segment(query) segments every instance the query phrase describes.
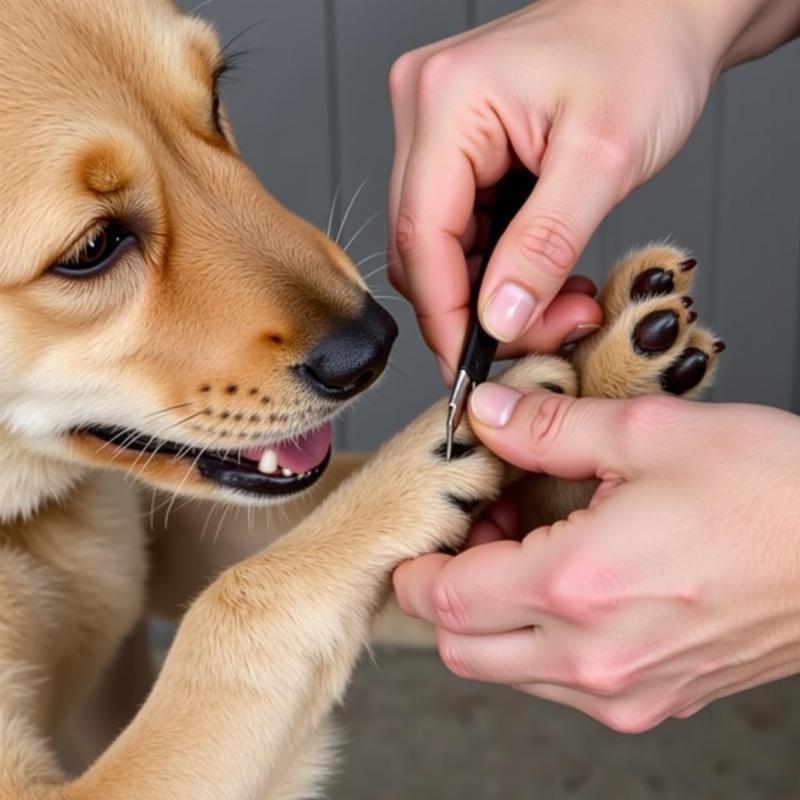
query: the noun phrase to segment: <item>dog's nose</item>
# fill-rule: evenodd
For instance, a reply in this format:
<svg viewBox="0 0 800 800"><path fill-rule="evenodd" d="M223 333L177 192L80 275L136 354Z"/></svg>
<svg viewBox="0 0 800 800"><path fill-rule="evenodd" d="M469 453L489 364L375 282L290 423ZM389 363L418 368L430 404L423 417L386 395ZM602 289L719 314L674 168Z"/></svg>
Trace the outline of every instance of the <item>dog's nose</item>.
<svg viewBox="0 0 800 800"><path fill-rule="evenodd" d="M359 316L338 326L316 345L303 364L298 367L298 372L302 379L318 393L331 399L346 400L364 390L378 378L385 368L390 352L398 333L397 325L391 315L367 294Z"/></svg>

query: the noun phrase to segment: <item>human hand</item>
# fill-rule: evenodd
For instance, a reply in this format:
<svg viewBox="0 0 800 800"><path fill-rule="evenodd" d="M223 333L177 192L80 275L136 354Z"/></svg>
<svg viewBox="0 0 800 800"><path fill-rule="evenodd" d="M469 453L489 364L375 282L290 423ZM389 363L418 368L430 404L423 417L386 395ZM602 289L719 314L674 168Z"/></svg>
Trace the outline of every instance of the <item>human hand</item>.
<svg viewBox="0 0 800 800"><path fill-rule="evenodd" d="M599 478L601 483L589 507L517 541L507 538L515 525L506 506L482 522L478 538L484 543L457 556L431 555L403 565L395 572L395 586L402 608L437 625L440 653L451 670L464 677L508 684L543 698L570 705L622 732L642 732L670 716L687 717L717 698L800 671L800 418L787 413L757 406L700 404L664 397L646 397L627 401L584 399L538 394L522 397L507 388L485 383L474 391L470 417L476 433L494 452L520 467L569 479Z"/></svg>
<svg viewBox="0 0 800 800"><path fill-rule="evenodd" d="M390 190L391 256L390 280L414 304L425 340L445 362L444 373L452 373L463 341L469 306L469 257L479 252L487 221L474 208L492 203L488 191L517 159L539 176L539 185L497 248L484 281L479 306L483 325L498 339L515 345L501 349L500 357L534 350L551 350L565 338L588 333L599 320L597 307L587 298L559 291L596 227L616 203L662 168L682 146L702 111L728 45L765 0L684 0L680 2L544 0L475 30L406 54L394 66L390 80L396 132L396 151ZM757 47L740 45L743 55L756 51Z"/></svg>

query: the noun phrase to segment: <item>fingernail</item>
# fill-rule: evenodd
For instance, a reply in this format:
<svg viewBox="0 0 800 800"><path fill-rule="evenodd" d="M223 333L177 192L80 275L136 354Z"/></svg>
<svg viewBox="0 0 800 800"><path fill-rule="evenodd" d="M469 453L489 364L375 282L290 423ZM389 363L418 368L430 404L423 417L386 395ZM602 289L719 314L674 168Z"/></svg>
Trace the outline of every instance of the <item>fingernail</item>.
<svg viewBox="0 0 800 800"><path fill-rule="evenodd" d="M485 425L494 428L504 428L510 420L515 407L523 395L515 390L501 384L489 383L483 383L474 389L471 395L470 403L472 412L476 419Z"/></svg>
<svg viewBox="0 0 800 800"><path fill-rule="evenodd" d="M453 370L441 356L437 356L437 362L439 370L444 382L448 387L452 386L454 380L455 374Z"/></svg>
<svg viewBox="0 0 800 800"><path fill-rule="evenodd" d="M572 333L564 339L563 344L566 345L574 343L581 340L595 332L601 328L601 324L585 323L577 326Z"/></svg>
<svg viewBox="0 0 800 800"><path fill-rule="evenodd" d="M482 321L485 328L493 337L502 342L510 342L518 338L527 328L531 321L536 306L536 302L530 293L516 284L507 281L499 287L489 300L483 314Z"/></svg>

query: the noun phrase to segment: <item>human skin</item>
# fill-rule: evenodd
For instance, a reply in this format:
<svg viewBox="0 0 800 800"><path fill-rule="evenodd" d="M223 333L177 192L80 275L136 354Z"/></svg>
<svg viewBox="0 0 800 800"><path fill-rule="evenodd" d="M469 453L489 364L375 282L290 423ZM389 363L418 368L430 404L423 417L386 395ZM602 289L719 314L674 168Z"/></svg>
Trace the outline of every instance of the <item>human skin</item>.
<svg viewBox="0 0 800 800"><path fill-rule="evenodd" d="M516 464L566 477L606 477L589 510L518 540L513 506L502 502L476 526L464 555L432 555L404 565L395 572L395 590L404 609L437 625L443 658L457 674L511 685L578 708L619 730L642 730L669 716L687 716L715 698L800 670L800 569L797 563L798 493L798 418L762 407L704 406L661 398L628 401L548 399L545 404L571 409L545 441L525 435L537 417L525 399L507 426L485 425L473 407L472 422L487 445ZM721 70L765 54L800 32L800 5L793 0L542 0L512 16L403 56L392 69L391 84L397 142L390 194L392 281L414 304L425 340L437 354L445 381L452 377L468 318L469 279L486 225L481 209L491 202L490 188L516 159L540 177L537 188L495 251L478 303L484 326L505 343L501 356L552 348L552 337L571 328L571 338L591 332L597 310L563 286L595 227L618 201L662 168L685 143ZM488 385L473 394L475 405L494 390ZM611 452L620 456L608 473Z"/></svg>
<svg viewBox="0 0 800 800"><path fill-rule="evenodd" d="M507 684L539 697L570 705L621 732L643 732L670 716L687 717L717 698L800 671L800 417L759 406L701 404L658 395L627 401L571 398L546 394L524 396L496 384L483 384L474 392L469 417L478 436L489 448L520 468L570 479L598 478L602 481L588 509L518 539L513 510L506 502L475 526L469 548L457 557L434 554L400 566L394 577L398 598L405 612L436 624L440 653L450 669L462 677Z"/></svg>
<svg viewBox="0 0 800 800"><path fill-rule="evenodd" d="M794 0L541 0L535 5L476 29L403 55L395 64L389 77L397 140L390 189L390 280L414 305L424 338L438 356L445 380L451 379L466 330L470 289L468 258L479 251L486 219L474 209L492 202L488 190L517 160L540 177L537 188L496 249L483 284L479 306L484 327L509 346L500 356L553 348L553 335L574 336L591 332L599 311L587 299L564 294L553 302L593 232L614 205L657 172L681 149L700 115L720 70L764 54L800 30L800 5ZM544 314L550 318L543 334Z"/></svg>

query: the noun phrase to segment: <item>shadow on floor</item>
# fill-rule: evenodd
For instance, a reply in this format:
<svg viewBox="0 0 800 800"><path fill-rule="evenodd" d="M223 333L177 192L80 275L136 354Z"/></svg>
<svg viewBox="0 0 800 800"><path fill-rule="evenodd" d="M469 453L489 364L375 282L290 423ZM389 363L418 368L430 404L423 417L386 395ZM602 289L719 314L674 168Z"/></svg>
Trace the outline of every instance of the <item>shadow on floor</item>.
<svg viewBox="0 0 800 800"><path fill-rule="evenodd" d="M333 800L619 800L800 800L800 679L787 680L716 703L689 721L670 721L653 731L636 737L617 734L573 711L520 695L504 688L464 682L449 675L434 654L420 651L378 651L377 664L363 660L339 717L346 732L343 770L328 795Z"/></svg>

